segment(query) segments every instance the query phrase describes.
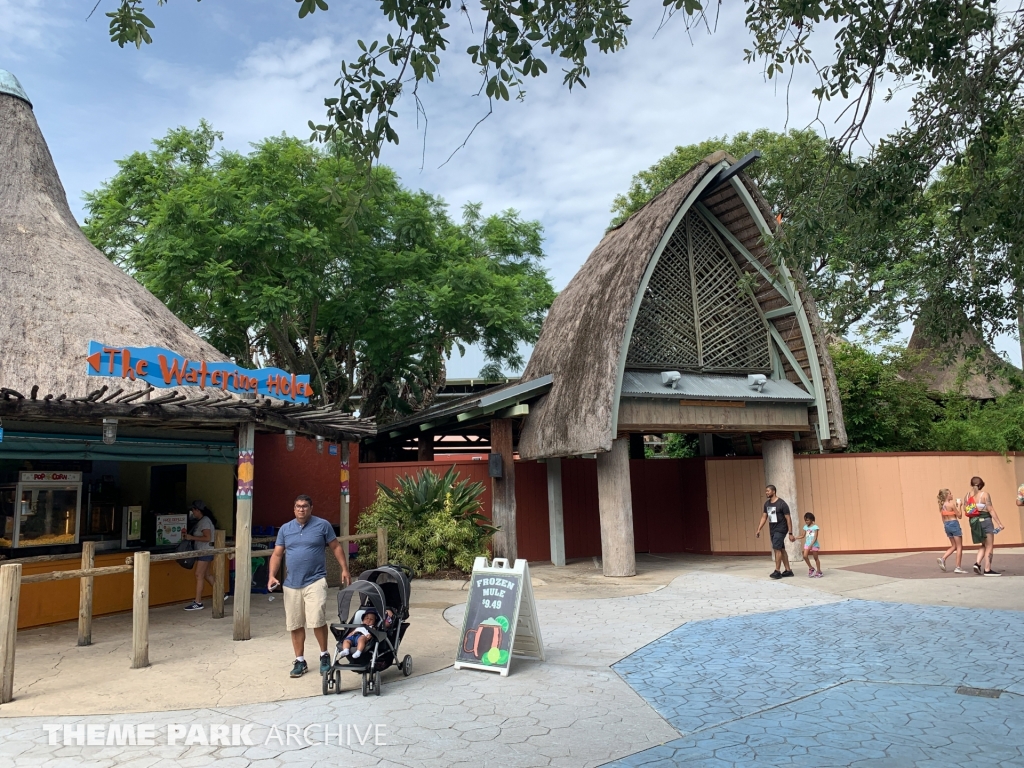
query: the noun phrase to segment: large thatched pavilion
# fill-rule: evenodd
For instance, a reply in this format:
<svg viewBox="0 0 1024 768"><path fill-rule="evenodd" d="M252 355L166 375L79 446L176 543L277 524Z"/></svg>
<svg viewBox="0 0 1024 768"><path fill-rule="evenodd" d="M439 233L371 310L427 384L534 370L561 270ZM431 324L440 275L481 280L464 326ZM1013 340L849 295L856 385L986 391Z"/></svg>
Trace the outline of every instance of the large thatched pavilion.
<svg viewBox="0 0 1024 768"><path fill-rule="evenodd" d="M190 499L202 498L213 507L219 526L234 536L241 564L248 561L256 432L284 434L291 447L296 436L310 438L323 453L324 443L344 444L375 432L372 424L342 412L254 392L230 393L227 373L220 373L220 387L206 366L233 366L234 381L256 382L179 320L149 291L114 265L86 239L70 211L65 192L25 91L11 74L0 70L0 467L0 558L71 555L87 540L116 559L118 550L161 545L161 534L174 530L160 518L185 517ZM125 352L140 349L165 349L199 371L198 380L180 376L157 383L174 387L157 389L143 382L141 365L127 366ZM49 600L22 601L23 611L59 602L54 588L44 584ZM173 590L161 596L156 565L153 601L176 599ZM106 345L107 351L90 353L90 341ZM243 627L236 626L236 635L248 635L247 613ZM294 375L288 390L295 393Z"/></svg>
<svg viewBox="0 0 1024 768"><path fill-rule="evenodd" d="M503 454L508 468L514 435L520 459L546 461L552 562L564 561L560 461L564 458L595 456L604 574L633 575L635 566L629 458L632 439L634 458L643 458L643 434L700 433L702 450L710 452L712 436L732 436L749 451L763 454L766 478L797 508L793 450L826 451L845 447L846 438L837 386L820 319L800 275L771 259L765 244L777 233L777 219L743 168L756 154L739 161L720 151L704 159L620 226L609 231L552 306L521 382L430 410L394 425L377 442L455 431L490 428L492 451ZM493 501L495 518L506 532L515 530L515 496L501 486L513 478L498 469ZM504 555L515 556L515 534L502 534L495 545Z"/></svg>

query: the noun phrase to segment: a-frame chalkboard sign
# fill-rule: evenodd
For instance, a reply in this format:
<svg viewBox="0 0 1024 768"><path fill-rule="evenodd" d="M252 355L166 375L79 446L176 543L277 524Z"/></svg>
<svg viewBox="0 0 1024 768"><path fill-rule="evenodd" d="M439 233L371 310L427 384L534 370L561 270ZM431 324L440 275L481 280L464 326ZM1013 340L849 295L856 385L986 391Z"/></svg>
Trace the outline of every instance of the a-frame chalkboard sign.
<svg viewBox="0 0 1024 768"><path fill-rule="evenodd" d="M536 604L526 560L518 560L510 567L507 559L496 559L489 565L486 557L478 557L475 561L471 579L455 669L467 668L498 672L503 676L508 676L512 655L531 657L544 660L543 646Z"/></svg>

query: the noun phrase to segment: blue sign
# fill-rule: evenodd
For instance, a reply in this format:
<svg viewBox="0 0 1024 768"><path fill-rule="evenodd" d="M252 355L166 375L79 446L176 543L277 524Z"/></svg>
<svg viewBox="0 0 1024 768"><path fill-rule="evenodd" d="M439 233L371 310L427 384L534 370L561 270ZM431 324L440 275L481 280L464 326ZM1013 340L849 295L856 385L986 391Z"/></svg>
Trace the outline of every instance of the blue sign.
<svg viewBox="0 0 1024 768"><path fill-rule="evenodd" d="M295 375L276 368L248 370L229 362L194 361L162 348L150 347L141 348L108 346L91 340L86 360L88 376L117 377L144 381L154 387L163 388L196 387L202 390L209 388L240 394L257 394L307 404L313 391L309 383L309 375Z"/></svg>

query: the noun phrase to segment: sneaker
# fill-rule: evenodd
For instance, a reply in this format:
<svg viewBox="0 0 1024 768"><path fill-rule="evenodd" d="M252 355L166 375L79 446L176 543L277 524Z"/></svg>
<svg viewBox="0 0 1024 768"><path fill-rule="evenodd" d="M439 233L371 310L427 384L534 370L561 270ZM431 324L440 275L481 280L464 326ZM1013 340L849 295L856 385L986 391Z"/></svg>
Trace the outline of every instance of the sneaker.
<svg viewBox="0 0 1024 768"><path fill-rule="evenodd" d="M819 578L823 577L823 573L820 571L816 571L813 577L815 578Z"/></svg>
<svg viewBox="0 0 1024 768"><path fill-rule="evenodd" d="M968 573L968 572L959 567L956 567L953 572L955 574L964 574Z"/></svg>
<svg viewBox="0 0 1024 768"><path fill-rule="evenodd" d="M792 577L795 575L793 571L792 570L788 570L781 573L781 577Z"/></svg>
<svg viewBox="0 0 1024 768"><path fill-rule="evenodd" d="M775 579L782 579L782 575L778 570L774 571L770 574L770 578Z"/></svg>
<svg viewBox="0 0 1024 768"><path fill-rule="evenodd" d="M320 674L323 675L330 671L332 664L331 659L329 653L324 653L320 655Z"/></svg>
<svg viewBox="0 0 1024 768"><path fill-rule="evenodd" d="M983 573L984 576L1001 576L1001 573L993 570L988 570Z"/></svg>
<svg viewBox="0 0 1024 768"><path fill-rule="evenodd" d="M945 560L942 558L937 558L937 562L942 572L946 572L946 567Z"/></svg>
<svg viewBox="0 0 1024 768"><path fill-rule="evenodd" d="M298 678L308 672L308 667L307 662L296 659L293 667L290 673L290 678Z"/></svg>
<svg viewBox="0 0 1024 768"><path fill-rule="evenodd" d="M972 566L972 567L975 574L980 575L981 575L982 571L981 570L980 564L976 563Z"/></svg>
<svg viewBox="0 0 1024 768"><path fill-rule="evenodd" d="M196 611L204 609L204 605L205 604L193 601L192 603L184 608L184 610L189 611Z"/></svg>
<svg viewBox="0 0 1024 768"><path fill-rule="evenodd" d="M812 568L810 568L808 572L808 577L813 577L815 570Z"/></svg>

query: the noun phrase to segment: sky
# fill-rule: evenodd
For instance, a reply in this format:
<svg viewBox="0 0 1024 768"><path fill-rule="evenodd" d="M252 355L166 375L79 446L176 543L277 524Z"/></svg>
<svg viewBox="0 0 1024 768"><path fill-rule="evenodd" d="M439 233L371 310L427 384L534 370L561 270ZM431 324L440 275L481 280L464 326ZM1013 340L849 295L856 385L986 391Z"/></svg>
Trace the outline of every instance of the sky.
<svg viewBox="0 0 1024 768"><path fill-rule="evenodd" d="M629 10L634 22L626 49L611 56L594 53L587 88L566 90L555 62L548 76L527 83L525 101L499 102L462 148L452 155L489 108L479 95L480 75L463 51L476 40L481 16L459 18L448 31L451 44L437 80L420 88L427 119L418 121L410 98L400 103L400 146L387 145L381 161L397 170L405 184L444 197L456 216L466 202L481 202L486 213L512 208L544 225L546 265L556 289L562 289L604 235L615 195L625 192L632 177L678 146L764 127L778 131L815 124L819 131L838 132L834 119L843 105L833 103L817 124L818 102L811 96L812 72L796 72L790 85L764 79L761 65L744 63L742 50L750 44L743 22L745 3L723 3L714 34L687 31L677 18L660 29L661 3L634 1ZM292 0L169 0L163 7L151 0L146 11L156 24L153 45L121 49L108 41L106 12L115 9L117 0L101 0L92 18L85 20L95 0L0 0L0 67L15 73L28 94L77 218L83 221L82 192L95 189L116 172L116 160L148 146L174 126L195 126L203 117L224 134L224 148L245 151L250 143L281 132L308 138L307 121L321 122L342 60L357 57L357 41L384 37L390 29L375 2L329 0L330 10L299 19ZM877 104L867 127L875 139L904 124L909 95L903 94L889 104ZM478 350L449 363L449 377L473 377L484 363ZM1019 366L1020 351L1015 338L1001 338L996 346Z"/></svg>

